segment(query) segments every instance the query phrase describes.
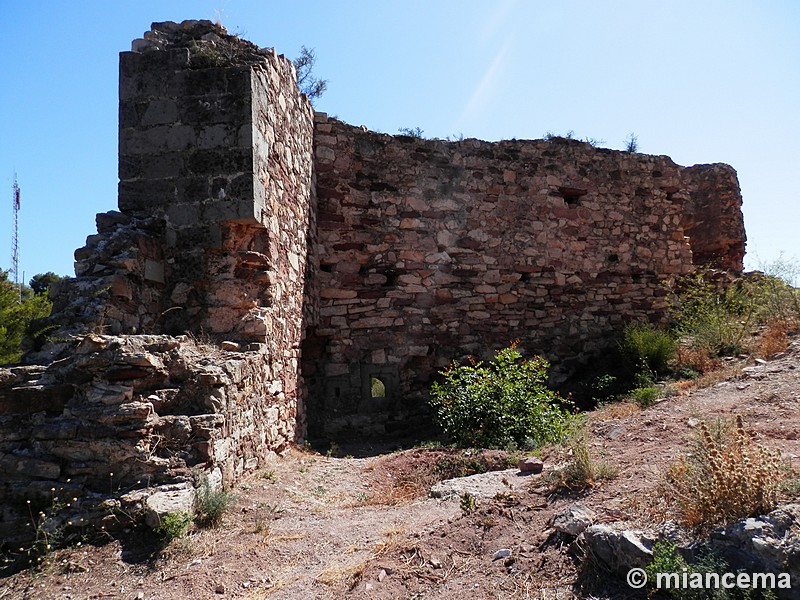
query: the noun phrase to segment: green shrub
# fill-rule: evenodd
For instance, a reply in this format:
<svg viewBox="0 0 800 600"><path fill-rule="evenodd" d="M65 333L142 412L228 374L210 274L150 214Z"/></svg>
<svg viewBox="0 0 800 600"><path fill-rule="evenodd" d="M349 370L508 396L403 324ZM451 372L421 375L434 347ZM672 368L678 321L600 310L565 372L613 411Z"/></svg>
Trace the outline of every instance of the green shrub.
<svg viewBox="0 0 800 600"><path fill-rule="evenodd" d="M673 574L679 577L678 582L682 582L685 576L688 585L684 587L664 587L667 583L662 581L663 592L665 596L682 600L778 600L773 591L768 589L746 588L736 588L693 586L692 581L705 582L707 574L722 575L726 573L734 572L729 564L721 557L708 550L701 551L691 562L685 559L679 552L675 544L668 540L662 540L653 545L653 558L645 568L650 587L655 588L658 582L658 574Z"/></svg>
<svg viewBox="0 0 800 600"><path fill-rule="evenodd" d="M789 329L796 330L800 319L800 291L790 285L784 277L789 277L789 275L780 276L761 273L750 273L742 284L743 292L753 298L756 320L760 324L765 324L778 322L786 324Z"/></svg>
<svg viewBox="0 0 800 600"><path fill-rule="evenodd" d="M48 316L51 312L52 304L46 293L34 294L32 290L26 286L18 287L8 279L8 272L0 270L0 364L9 364L18 363L22 355L22 341L26 333L40 333L29 331L37 319L41 319Z"/></svg>
<svg viewBox="0 0 800 600"><path fill-rule="evenodd" d="M533 448L549 442L558 442L563 439L572 417L566 408L568 404L546 386L548 363L541 357L523 360L515 345L500 351L489 364L473 361L466 365L454 364L442 373L444 381L433 383L430 400L438 423L460 446L504 448L514 445L519 448Z"/></svg>
<svg viewBox="0 0 800 600"><path fill-rule="evenodd" d="M648 371L657 375L662 375L669 371L669 363L675 355L677 348L677 342L669 333L650 324L631 324L624 329L622 337L619 343L619 349L624 361L632 372Z"/></svg>
<svg viewBox="0 0 800 600"><path fill-rule="evenodd" d="M694 349L703 349L713 356L719 356L737 354L744 349L743 341L757 321L758 298L754 288L742 285L730 285L723 289L706 280L702 273L681 279L678 283L673 302L672 312L677 322L676 331L682 340Z"/></svg>
<svg viewBox="0 0 800 600"><path fill-rule="evenodd" d="M643 408L647 408L653 405L660 396L660 388L653 386L643 387L635 388L630 391L630 396L639 407Z"/></svg>
<svg viewBox="0 0 800 600"><path fill-rule="evenodd" d="M168 513L162 517L160 523L154 530L163 543L167 544L173 540L184 536L188 530L192 522L192 515L186 511L178 511Z"/></svg>
<svg viewBox="0 0 800 600"><path fill-rule="evenodd" d="M477 502L475 496L468 492L464 492L460 497L460 506L463 516L467 516L475 511L477 507Z"/></svg>
<svg viewBox="0 0 800 600"><path fill-rule="evenodd" d="M200 486L197 494L196 505L196 510L197 514L196 521L201 527L215 527L219 526L225 513L235 501L235 495L220 488L216 489L212 488L207 478L202 478Z"/></svg>
<svg viewBox="0 0 800 600"><path fill-rule="evenodd" d="M622 383L618 377L607 373L593 378L588 385L588 394L594 404L599 404L614 401L618 399L619 394L623 391L623 387Z"/></svg>
<svg viewBox="0 0 800 600"><path fill-rule="evenodd" d="M424 132L420 127L410 128L406 127L402 127L398 129L399 134L417 139L424 139Z"/></svg>

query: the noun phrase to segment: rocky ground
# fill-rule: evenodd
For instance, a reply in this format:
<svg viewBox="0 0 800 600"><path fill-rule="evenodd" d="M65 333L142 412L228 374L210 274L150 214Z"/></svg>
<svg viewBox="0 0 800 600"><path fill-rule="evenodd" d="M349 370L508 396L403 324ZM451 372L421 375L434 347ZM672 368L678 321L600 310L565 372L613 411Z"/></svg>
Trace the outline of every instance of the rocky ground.
<svg viewBox="0 0 800 600"><path fill-rule="evenodd" d="M617 476L580 492L554 492L543 481L547 471L568 458L556 449L544 453L545 474L524 475L507 467L507 456L497 452L471 455L440 449L414 449L359 458L326 456L297 449L242 482L235 491L236 500L218 529L195 530L160 550L149 533L133 531L121 538L49 553L40 569L23 571L0 580L0 599L238 599L357 598L518 599L619 598L636 597L624 584L582 565L580 549L550 525L555 515L577 501L594 512L593 522L625 522L633 527L659 519L659 490L666 469L684 450L698 423L741 416L762 443L779 451L790 464L800 453L800 343L794 342L788 351L767 362L733 361L718 381L703 389L688 387L645 411L628 404L614 404L590 414L592 456L616 468ZM458 488L448 497L446 485L437 499L428 492L436 480L472 470L480 463L498 471L470 479L475 506L464 506Z"/></svg>

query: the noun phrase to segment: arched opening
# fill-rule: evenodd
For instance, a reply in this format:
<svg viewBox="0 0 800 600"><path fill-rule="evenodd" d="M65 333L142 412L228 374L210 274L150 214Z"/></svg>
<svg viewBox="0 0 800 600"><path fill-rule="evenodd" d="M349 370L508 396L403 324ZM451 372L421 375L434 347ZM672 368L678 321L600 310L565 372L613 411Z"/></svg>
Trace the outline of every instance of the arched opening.
<svg viewBox="0 0 800 600"><path fill-rule="evenodd" d="M382 399L386 397L386 387L383 381L382 381L376 377L371 377L370 386L371 398L376 399Z"/></svg>

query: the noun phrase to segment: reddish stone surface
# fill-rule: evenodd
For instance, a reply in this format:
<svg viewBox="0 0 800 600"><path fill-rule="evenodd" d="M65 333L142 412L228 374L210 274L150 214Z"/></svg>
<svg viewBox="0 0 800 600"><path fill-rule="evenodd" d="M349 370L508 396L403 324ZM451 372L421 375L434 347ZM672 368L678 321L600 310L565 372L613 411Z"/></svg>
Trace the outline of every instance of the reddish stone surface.
<svg viewBox="0 0 800 600"><path fill-rule="evenodd" d="M340 425L357 431L358 421L350 418L371 400L364 394L376 368L370 356L382 349L382 373L391 372L397 388L392 391L396 415L422 401L438 370L469 354L485 359L517 338L525 354L542 354L552 361L557 375L608 346L617 331L630 321L660 321L665 307L664 283L701 265L741 271L744 246L740 193L734 170L724 165L681 167L665 157L598 149L580 141L561 139L489 143L472 139L450 142L378 134L317 114L315 135L318 211L331 219L319 222L314 250L322 269L318 274L320 318L312 334L319 352L303 366L309 374L310 396L321 430L333 431ZM425 348L425 367L407 348Z"/></svg>
<svg viewBox="0 0 800 600"><path fill-rule="evenodd" d="M526 457L526 458L519 460L517 465L519 470L524 473L539 473L543 471L544 465L543 461L535 457Z"/></svg>

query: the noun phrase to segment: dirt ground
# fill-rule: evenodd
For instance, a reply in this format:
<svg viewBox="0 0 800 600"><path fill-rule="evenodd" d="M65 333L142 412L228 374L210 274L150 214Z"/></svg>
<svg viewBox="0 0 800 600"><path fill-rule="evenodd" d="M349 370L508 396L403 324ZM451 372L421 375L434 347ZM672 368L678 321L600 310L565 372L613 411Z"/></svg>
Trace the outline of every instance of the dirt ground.
<svg viewBox="0 0 800 600"><path fill-rule="evenodd" d="M51 553L41 568L0 579L0 599L289 599L355 598L524 599L550 600L589 597L575 585L579 578L579 558L570 549L572 542L548 527L554 513L579 499L599 515L598 522L625 520L633 526L652 522L654 501L668 465L686 449L689 437L702 419L711 422L740 414L762 443L781 452L788 462L800 455L800 342L794 341L788 351L763 364L731 360L728 376L704 389L686 389L646 410L625 404L610 405L590 414L591 448L594 458L607 460L619 474L580 493L552 493L539 475L521 476L509 471L507 491L492 499L479 499L475 510L465 515L458 497L440 500L427 494L431 482L470 471L478 463L494 468L508 468L504 453L472 455L437 449L415 449L363 458L337 458L295 450L238 484L235 503L218 529L195 530L159 551L151 536L138 530L100 545L87 545ZM634 597L609 577L601 577L591 597L619 598ZM544 454L546 471L565 458L554 450Z"/></svg>

